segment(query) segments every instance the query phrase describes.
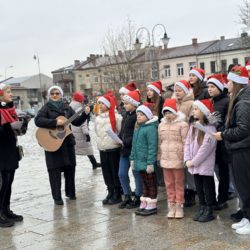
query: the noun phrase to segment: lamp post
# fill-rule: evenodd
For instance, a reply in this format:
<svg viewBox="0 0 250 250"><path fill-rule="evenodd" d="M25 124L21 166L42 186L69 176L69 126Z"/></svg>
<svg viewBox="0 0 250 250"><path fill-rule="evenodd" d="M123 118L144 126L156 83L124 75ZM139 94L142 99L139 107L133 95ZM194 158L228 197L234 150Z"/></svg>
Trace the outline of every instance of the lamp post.
<svg viewBox="0 0 250 250"><path fill-rule="evenodd" d="M147 32L148 40L148 44L146 45L150 47L152 45L154 48L154 41L155 39L154 34L157 27L162 27L163 31L164 29L164 34L161 40L164 46L164 49L166 49L170 39L167 35L165 26L162 24L157 24L153 26L151 33L151 40L150 38L150 34L149 30L145 27L141 27L137 30L136 35L136 40L134 46L135 49L140 49L142 44L139 40L139 38L138 36L141 31L144 30ZM152 43L151 42L152 39Z"/></svg>
<svg viewBox="0 0 250 250"><path fill-rule="evenodd" d="M12 68L13 68L13 65L9 65L11 66L6 66L5 69L5 81L7 78L7 69Z"/></svg>
<svg viewBox="0 0 250 250"><path fill-rule="evenodd" d="M40 63L39 59L38 54L37 54L32 57L34 58L32 59L37 60L38 66L39 77L40 91L40 96L42 105L45 103L43 103L42 88L41 76L40 71Z"/></svg>
<svg viewBox="0 0 250 250"><path fill-rule="evenodd" d="M155 43L155 34L154 36L157 27L161 27L161 28L164 32L164 34L161 40L164 46L165 51L166 49L170 39L167 35L165 26L162 24L157 24L155 25L154 25L151 32L151 37L149 30L145 27L141 27L137 30L136 35L136 40L134 46L135 50L137 50L141 49L141 46L142 44L139 39L139 33L141 33L143 29L144 30L146 31L148 40L148 43L147 43L145 48L149 47L148 48L146 51L149 59L152 63L151 68L151 80L157 80L155 79L159 78L159 68L158 63L156 60L156 54L159 50L160 49L156 50Z"/></svg>

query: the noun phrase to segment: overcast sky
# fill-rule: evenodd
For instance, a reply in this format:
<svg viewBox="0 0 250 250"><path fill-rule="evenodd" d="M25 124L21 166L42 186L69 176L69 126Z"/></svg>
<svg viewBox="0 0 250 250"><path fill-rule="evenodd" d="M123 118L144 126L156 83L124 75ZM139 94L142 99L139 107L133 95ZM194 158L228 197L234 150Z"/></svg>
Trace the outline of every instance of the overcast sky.
<svg viewBox="0 0 250 250"><path fill-rule="evenodd" d="M238 23L237 25L240 0L173 0L83 0L10 0L6 1L0 0L0 80L4 80L5 71L8 77L12 76L16 77L38 74L37 62L32 58L36 52L39 56L41 68L41 72L50 76L53 70L72 64L75 59L83 60L90 54L101 54L101 44L109 27L114 30L124 25L129 17L137 27L144 26L151 31L153 26L158 23L164 24L170 38L169 47L190 44L193 37L197 37L199 41L206 41L216 39L223 35L227 38L237 37L241 31Z"/></svg>

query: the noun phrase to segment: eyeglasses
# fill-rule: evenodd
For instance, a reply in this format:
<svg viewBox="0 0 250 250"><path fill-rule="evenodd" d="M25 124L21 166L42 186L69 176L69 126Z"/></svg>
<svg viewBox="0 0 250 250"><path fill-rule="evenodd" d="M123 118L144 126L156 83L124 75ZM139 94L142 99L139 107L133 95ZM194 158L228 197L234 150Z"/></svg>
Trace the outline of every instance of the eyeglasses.
<svg viewBox="0 0 250 250"><path fill-rule="evenodd" d="M62 93L58 92L53 92L49 94L53 96L55 95L58 96Z"/></svg>

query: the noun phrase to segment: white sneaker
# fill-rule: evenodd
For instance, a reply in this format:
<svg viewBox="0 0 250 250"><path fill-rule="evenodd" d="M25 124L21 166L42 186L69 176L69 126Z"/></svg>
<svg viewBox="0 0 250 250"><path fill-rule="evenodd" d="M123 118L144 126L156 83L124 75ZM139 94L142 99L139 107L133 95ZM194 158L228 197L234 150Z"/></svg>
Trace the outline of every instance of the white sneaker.
<svg viewBox="0 0 250 250"><path fill-rule="evenodd" d="M243 227L237 229L236 232L237 234L246 235L250 235L250 223L247 224Z"/></svg>
<svg viewBox="0 0 250 250"><path fill-rule="evenodd" d="M242 220L240 222L232 224L231 228L232 226L232 229L238 230L237 229L244 227L249 224L249 220L245 218L242 218Z"/></svg>

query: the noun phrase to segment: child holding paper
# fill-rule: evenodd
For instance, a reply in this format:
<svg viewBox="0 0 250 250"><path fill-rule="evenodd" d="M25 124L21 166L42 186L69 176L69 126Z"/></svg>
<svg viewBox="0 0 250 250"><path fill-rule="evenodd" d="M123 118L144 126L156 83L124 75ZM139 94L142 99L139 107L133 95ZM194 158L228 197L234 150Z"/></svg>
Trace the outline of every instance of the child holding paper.
<svg viewBox="0 0 250 250"><path fill-rule="evenodd" d="M194 216L193 221L206 222L210 221L214 219L213 212L213 206L215 201L214 178L215 155L216 147L216 140L209 134L197 129L192 125L191 125L186 139L184 151L184 161L186 166L189 172L194 175L194 179L200 205L198 213ZM216 131L215 127L209 124L209 120L213 111L213 107L211 102L208 98L203 100L196 100L193 104L193 111L192 113L194 120L199 121L205 128L208 132L212 133Z"/></svg>
<svg viewBox="0 0 250 250"><path fill-rule="evenodd" d="M98 99L99 107L100 114L96 118L95 123L95 127L97 146L100 152L100 156L102 168L103 177L108 190L108 194L104 200L102 201L104 205L108 204L111 205L116 204L121 202L121 186L118 175L119 164L120 154L120 145L116 142L107 134L107 130L112 129L114 133L119 133L121 126L122 117L119 114L115 113L115 101L113 96L107 94L102 96Z"/></svg>

